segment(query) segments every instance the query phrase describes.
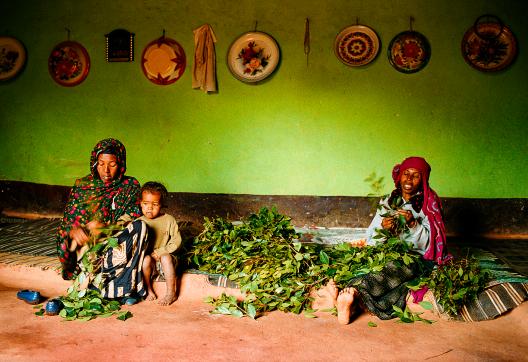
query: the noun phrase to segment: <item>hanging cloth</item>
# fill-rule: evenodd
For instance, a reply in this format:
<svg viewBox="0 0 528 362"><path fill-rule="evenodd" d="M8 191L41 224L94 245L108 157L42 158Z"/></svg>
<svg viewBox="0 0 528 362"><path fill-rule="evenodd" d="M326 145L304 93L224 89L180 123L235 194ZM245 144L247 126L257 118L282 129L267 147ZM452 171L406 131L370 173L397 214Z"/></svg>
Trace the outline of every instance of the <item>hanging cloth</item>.
<svg viewBox="0 0 528 362"><path fill-rule="evenodd" d="M195 47L194 60L192 70L192 88L199 88L205 92L217 92L216 71L216 60L214 43L217 41L210 24L205 24L194 30L194 39Z"/></svg>

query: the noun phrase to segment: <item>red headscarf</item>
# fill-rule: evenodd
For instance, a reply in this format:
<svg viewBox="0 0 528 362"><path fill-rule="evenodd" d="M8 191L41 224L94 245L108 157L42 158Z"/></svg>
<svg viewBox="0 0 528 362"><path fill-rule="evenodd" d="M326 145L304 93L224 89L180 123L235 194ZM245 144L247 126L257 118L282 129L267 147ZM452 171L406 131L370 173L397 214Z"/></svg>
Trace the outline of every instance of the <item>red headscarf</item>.
<svg viewBox="0 0 528 362"><path fill-rule="evenodd" d="M431 168L424 158L418 157L410 157L405 159L402 163L395 165L392 171L392 175L396 188L400 188L400 181L402 173L407 169L413 168L419 171L422 179L423 193L423 201L422 210L428 219L430 226L430 242L428 247L424 254L424 259L433 261L440 265L453 258L447 252L445 226L442 217L442 207L440 199L434 190L429 187L429 177Z"/></svg>

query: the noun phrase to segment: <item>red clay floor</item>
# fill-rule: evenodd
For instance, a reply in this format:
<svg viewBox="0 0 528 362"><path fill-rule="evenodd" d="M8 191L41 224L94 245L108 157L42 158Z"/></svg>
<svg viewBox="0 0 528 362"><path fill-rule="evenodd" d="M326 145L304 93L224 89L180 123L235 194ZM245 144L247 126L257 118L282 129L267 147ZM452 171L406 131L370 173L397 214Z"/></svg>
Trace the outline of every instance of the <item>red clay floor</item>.
<svg viewBox="0 0 528 362"><path fill-rule="evenodd" d="M88 322L63 322L61 317L35 316L33 307L16 298L16 291L21 288L40 286L41 292L48 297L58 293L67 285L55 271L36 268L0 265L0 361L107 361L112 360L145 361L357 361L383 360L410 361L424 360L447 361L520 361L528 359L528 303L524 303L509 313L495 320L471 323L438 320L430 326L422 323L401 324L393 320L383 321L364 313L348 326L338 325L336 317L326 314L319 318L311 319L298 315L274 312L255 320L209 314L209 306L201 301L201 296L215 291L200 286L196 281L183 282L181 298L169 307L161 307L151 302L144 302L126 308L135 315L125 322L113 318L92 320ZM375 322L378 327L369 327L368 322Z"/></svg>

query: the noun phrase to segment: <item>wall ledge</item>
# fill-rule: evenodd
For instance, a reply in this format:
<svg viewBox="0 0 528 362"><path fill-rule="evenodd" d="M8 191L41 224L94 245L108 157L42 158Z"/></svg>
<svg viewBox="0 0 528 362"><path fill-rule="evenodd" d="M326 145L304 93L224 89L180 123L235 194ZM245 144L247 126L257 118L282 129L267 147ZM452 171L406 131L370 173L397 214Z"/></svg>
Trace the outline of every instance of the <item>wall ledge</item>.
<svg viewBox="0 0 528 362"><path fill-rule="evenodd" d="M280 213L290 216L294 225L300 226L347 227L367 227L373 215L373 207L377 202L377 198L342 196L251 195L245 194L220 194L177 192L170 192L167 212L175 216L178 220L188 222L192 229L198 230L202 227L204 217L224 217L230 220L238 220L265 207L276 206ZM457 237L478 236L493 239L528 239L528 199L524 198L485 199L467 198L442 198L445 219L448 235ZM8 181L0 180L0 213L5 216L29 219L42 218L60 218L70 190L68 186L47 185L20 181Z"/></svg>

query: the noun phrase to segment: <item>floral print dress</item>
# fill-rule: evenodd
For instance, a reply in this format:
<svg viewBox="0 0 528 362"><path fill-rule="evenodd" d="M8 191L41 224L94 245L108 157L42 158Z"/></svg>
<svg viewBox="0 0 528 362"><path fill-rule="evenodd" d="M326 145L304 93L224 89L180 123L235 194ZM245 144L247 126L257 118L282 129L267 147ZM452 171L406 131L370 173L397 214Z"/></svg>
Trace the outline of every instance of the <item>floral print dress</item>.
<svg viewBox="0 0 528 362"><path fill-rule="evenodd" d="M115 139L109 138L101 141L95 146L91 154L90 163L90 174L77 180L71 190L61 223L58 230L57 241L57 248L59 259L62 265L62 275L64 279L73 279L79 272L76 253L68 251L71 241L69 235L70 230L75 227L84 227L89 221L96 220L108 224L113 224L122 216L127 214L134 218L141 216L139 204L140 190L139 182L135 178L124 175L126 170L126 150L123 144ZM115 178L111 183L104 183L99 177L97 170L98 156L103 153L110 153L116 156L119 169Z"/></svg>

